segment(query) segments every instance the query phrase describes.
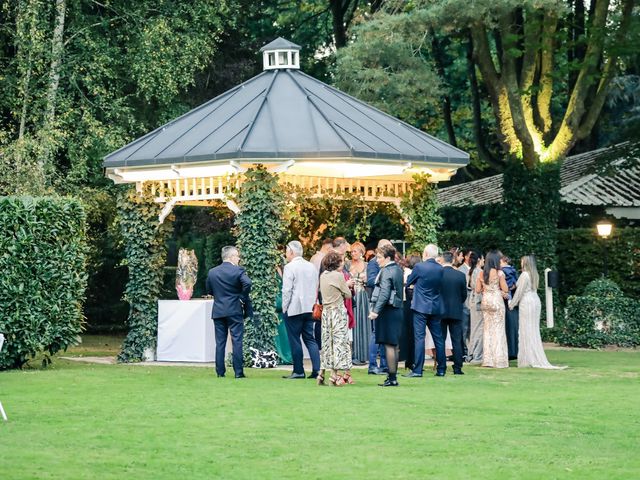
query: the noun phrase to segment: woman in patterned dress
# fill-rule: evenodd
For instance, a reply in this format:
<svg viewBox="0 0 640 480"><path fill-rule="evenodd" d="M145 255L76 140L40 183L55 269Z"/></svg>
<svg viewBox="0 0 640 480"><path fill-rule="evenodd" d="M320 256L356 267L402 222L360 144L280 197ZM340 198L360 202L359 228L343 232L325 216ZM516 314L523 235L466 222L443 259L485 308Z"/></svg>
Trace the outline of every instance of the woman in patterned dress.
<svg viewBox="0 0 640 480"><path fill-rule="evenodd" d="M561 369L567 367L558 367L550 364L543 349L540 333L540 325L541 303L537 293L539 279L534 255L522 256L521 263L522 272L517 282L517 287L515 295L509 303L509 308L512 309L519 305L519 335L517 363L518 367L529 367L545 369Z"/></svg>
<svg viewBox="0 0 640 480"><path fill-rule="evenodd" d="M348 318L344 300L352 295L350 288L354 285L354 279L346 280L342 272L344 265L343 256L336 252L331 252L325 256L322 262L324 270L320 277L320 289L323 307L321 323L322 331L321 335L323 348L320 352L321 370L317 380L320 386L324 383L326 369L331 369L330 383L335 386L341 386L347 383L354 383L349 372L352 366L352 357L348 331ZM344 375L340 374L341 369L345 371Z"/></svg>
<svg viewBox="0 0 640 480"><path fill-rule="evenodd" d="M500 252L494 250L487 255L483 274L479 276L476 285L476 293L482 293L482 300L481 304L484 325L483 330L483 367L508 368L509 364L505 325L505 305L504 300L507 296L508 288L504 274L500 269Z"/></svg>

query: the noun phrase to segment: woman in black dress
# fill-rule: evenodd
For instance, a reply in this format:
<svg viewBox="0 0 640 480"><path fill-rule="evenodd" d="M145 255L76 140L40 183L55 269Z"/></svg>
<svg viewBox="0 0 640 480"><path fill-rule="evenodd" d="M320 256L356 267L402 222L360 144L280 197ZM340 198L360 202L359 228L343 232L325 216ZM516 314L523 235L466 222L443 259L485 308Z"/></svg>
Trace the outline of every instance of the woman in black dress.
<svg viewBox="0 0 640 480"><path fill-rule="evenodd" d="M384 245L377 250L376 258L381 269L376 279L375 288L372 295L369 318L375 321L376 344L384 344L389 373L388 377L381 386L397 386L398 348L402 326L403 313L402 309L403 301L403 271L395 261L396 251L392 245Z"/></svg>

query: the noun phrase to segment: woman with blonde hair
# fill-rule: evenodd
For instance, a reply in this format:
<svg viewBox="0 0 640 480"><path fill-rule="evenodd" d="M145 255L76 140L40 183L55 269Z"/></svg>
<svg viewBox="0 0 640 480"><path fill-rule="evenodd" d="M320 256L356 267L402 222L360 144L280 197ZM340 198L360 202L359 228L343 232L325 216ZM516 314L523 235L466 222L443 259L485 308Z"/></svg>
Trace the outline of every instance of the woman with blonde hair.
<svg viewBox="0 0 640 480"><path fill-rule="evenodd" d="M349 272L354 281L354 305L355 327L353 330L353 354L356 364L366 364L369 358L369 343L372 330L370 320L368 319L369 311L369 300L366 292L367 274L367 262L364 260L365 248L363 244L359 242L354 242L351 246L351 263Z"/></svg>
<svg viewBox="0 0 640 480"><path fill-rule="evenodd" d="M509 304L509 310L519 305L519 332L517 366L549 369L567 368L553 366L548 361L542 345L540 330L541 303L537 293L539 282L539 277L536 266L536 261L533 255L521 257L521 264L522 272L516 284L516 292Z"/></svg>

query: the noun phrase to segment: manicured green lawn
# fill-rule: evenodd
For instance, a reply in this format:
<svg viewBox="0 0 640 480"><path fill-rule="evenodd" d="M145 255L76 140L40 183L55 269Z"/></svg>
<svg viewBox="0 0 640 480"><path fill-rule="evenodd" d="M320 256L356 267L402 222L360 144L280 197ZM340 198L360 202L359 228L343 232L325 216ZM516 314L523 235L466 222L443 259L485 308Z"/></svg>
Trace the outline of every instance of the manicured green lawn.
<svg viewBox="0 0 640 480"><path fill-rule="evenodd" d="M11 420L0 424L0 479L120 479L279 478L456 479L503 478L532 479L563 478L638 478L640 472L639 440L640 436L640 352L550 351L550 361L571 366L567 371L519 370L515 368L499 371L466 367L466 376L404 380L398 389L383 389L376 386L381 377L367 376L362 369L354 375L358 384L341 388L318 387L311 381L281 381L282 371L248 371L248 380L217 379L209 368L81 365L58 359L50 369L0 373L0 397Z"/></svg>

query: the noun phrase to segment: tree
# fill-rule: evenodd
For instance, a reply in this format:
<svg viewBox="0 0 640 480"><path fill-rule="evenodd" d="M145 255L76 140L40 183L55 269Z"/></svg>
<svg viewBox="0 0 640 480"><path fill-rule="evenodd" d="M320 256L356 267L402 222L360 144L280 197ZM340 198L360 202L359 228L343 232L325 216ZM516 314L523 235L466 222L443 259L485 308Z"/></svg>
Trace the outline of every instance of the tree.
<svg viewBox="0 0 640 480"><path fill-rule="evenodd" d="M461 8L459 3L444 0L435 2L429 15L452 19L457 28L468 28L473 42L473 58L481 73L499 126L500 142L507 153L521 159L530 169L540 161L561 159L568 154L576 142L587 137L593 128L603 107L609 85L617 71L621 53L629 40L626 35L631 22L634 0L615 2L608 0L594 0L583 25L579 20L584 16L584 1L575 0L573 12L563 1L555 0L536 1L526 0L479 1ZM564 102L558 102L558 88L564 85L568 94ZM574 12L573 22L580 22L579 28L569 23L569 14ZM568 54L571 63L564 61ZM560 115L554 116L554 108Z"/></svg>

